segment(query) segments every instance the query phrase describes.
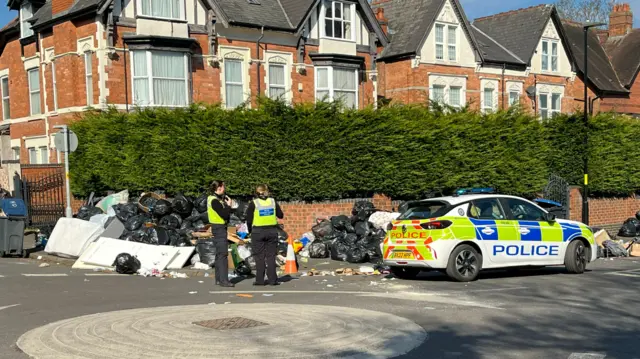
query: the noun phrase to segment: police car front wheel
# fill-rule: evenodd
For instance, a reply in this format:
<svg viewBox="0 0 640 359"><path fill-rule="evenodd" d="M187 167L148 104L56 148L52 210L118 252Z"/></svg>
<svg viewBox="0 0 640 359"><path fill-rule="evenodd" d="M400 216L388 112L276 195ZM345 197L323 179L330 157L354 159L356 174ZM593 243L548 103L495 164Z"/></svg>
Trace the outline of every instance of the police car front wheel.
<svg viewBox="0 0 640 359"><path fill-rule="evenodd" d="M449 277L460 282L466 282L475 280L477 278L482 266L482 256L474 247L464 244L455 248L450 255L446 272Z"/></svg>
<svg viewBox="0 0 640 359"><path fill-rule="evenodd" d="M579 240L575 240L568 245L567 250L565 257L565 265L569 273L580 274L584 272L586 268L587 261L588 251L583 242Z"/></svg>

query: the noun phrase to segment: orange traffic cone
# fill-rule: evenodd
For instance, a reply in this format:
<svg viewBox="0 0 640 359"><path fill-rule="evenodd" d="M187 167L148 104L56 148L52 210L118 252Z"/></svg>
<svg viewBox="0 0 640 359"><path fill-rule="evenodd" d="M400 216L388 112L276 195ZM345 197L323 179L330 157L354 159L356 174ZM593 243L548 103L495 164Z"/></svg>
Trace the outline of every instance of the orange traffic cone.
<svg viewBox="0 0 640 359"><path fill-rule="evenodd" d="M294 274L298 272L296 261L295 252L293 246L293 242L292 238L289 238L287 252L286 261L284 274Z"/></svg>

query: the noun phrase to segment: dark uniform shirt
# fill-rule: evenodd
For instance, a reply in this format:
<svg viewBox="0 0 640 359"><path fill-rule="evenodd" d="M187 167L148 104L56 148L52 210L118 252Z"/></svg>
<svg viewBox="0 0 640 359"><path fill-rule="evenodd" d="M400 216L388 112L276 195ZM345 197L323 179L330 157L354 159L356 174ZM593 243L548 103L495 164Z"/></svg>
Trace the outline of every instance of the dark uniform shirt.
<svg viewBox="0 0 640 359"><path fill-rule="evenodd" d="M247 209L247 216L246 216L248 231L252 233L253 220L255 209L255 205L254 201L251 201L248 206ZM275 201L276 213L276 217L279 219L283 219L284 215L282 210L277 201L273 200Z"/></svg>

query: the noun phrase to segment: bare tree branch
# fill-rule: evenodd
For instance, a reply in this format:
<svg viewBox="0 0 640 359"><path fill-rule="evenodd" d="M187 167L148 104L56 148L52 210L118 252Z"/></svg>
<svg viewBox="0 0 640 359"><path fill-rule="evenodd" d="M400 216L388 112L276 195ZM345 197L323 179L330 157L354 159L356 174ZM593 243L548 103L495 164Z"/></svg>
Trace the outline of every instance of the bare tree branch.
<svg viewBox="0 0 640 359"><path fill-rule="evenodd" d="M598 22L609 23L609 15L613 9L616 0L557 0L555 5L561 17L567 19L579 22Z"/></svg>

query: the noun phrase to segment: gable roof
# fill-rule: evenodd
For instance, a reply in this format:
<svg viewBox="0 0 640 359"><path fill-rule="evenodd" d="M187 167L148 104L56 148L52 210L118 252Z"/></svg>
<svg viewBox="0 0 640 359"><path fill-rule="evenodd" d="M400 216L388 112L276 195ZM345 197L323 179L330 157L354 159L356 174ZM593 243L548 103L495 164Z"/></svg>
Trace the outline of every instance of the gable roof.
<svg viewBox="0 0 640 359"><path fill-rule="evenodd" d="M623 87L613 66L603 48L600 44L597 34L593 31L589 31L587 39L588 43L588 80L599 90L611 93L627 93L628 91ZM569 21L562 21L562 25L574 57L573 59L579 71L584 74L584 32L581 24L577 24ZM638 62L637 55L634 61Z"/></svg>
<svg viewBox="0 0 640 359"><path fill-rule="evenodd" d="M553 5L540 5L532 7L506 12L474 20L473 25L496 41L514 54L519 58L528 63L537 47L546 26L551 16L555 11Z"/></svg>
<svg viewBox="0 0 640 359"><path fill-rule="evenodd" d="M389 0L383 2L370 5L374 11L380 8L384 8L384 15L388 22L388 28L390 44L384 48L379 59L387 59L415 55L419 52L447 0ZM450 0L456 14L461 20L461 26L470 39L471 45L477 52L477 45L474 34L464 12L458 0Z"/></svg>
<svg viewBox="0 0 640 359"><path fill-rule="evenodd" d="M90 12L98 9L100 5L107 1L113 1L111 0L75 0L69 9L59 12L54 15L52 13L51 4L51 0L47 0L44 4L34 15L29 21L32 23L32 28L37 29L43 27L57 20L61 20L70 16L79 15L85 12Z"/></svg>
<svg viewBox="0 0 640 359"><path fill-rule="evenodd" d="M630 88L634 81L640 69L640 38L640 29L634 29L625 36L610 37L605 44L605 48L611 59L612 64L618 74L620 81L625 87Z"/></svg>
<svg viewBox="0 0 640 359"><path fill-rule="evenodd" d="M476 40L478 44L478 49L486 62L490 62L494 63L503 64L526 65L527 63L493 39L473 25L470 26L475 35Z"/></svg>
<svg viewBox="0 0 640 359"><path fill-rule="evenodd" d="M257 27L263 26L267 28L279 30L292 30L296 28L291 22L284 9L280 0L260 0L258 4L252 4L245 0L214 0L217 6L222 12L228 23L242 25L251 25Z"/></svg>

